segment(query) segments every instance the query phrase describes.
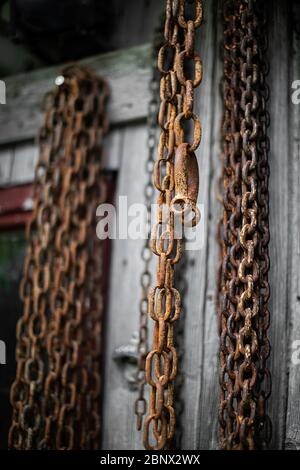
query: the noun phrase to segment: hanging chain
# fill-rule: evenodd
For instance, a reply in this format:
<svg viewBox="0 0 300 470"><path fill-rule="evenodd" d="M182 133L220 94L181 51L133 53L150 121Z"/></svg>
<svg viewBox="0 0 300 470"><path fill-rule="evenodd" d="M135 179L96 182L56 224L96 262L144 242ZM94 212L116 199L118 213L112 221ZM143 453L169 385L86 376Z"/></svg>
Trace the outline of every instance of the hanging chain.
<svg viewBox="0 0 300 470"><path fill-rule="evenodd" d="M151 285L151 274L150 270L151 254L150 242L151 230L151 205L153 201L154 189L152 182L152 178L155 159L155 152L157 144L157 129L158 131L157 119L159 108L159 91L160 75L156 65L157 58L157 54L163 42L163 22L161 18L159 27L155 31L152 51L153 57L153 63L151 73L151 80L149 85L151 97L148 107L148 135L147 139L148 155L145 167L147 176L147 180L144 191L144 195L146 207L146 239L141 254L143 265L143 270L140 277L140 282L142 290L142 294L139 306L140 315L139 328L138 359L136 378L136 382L138 390L138 396L135 402L134 408L137 420L136 423L137 430L141 430L142 426L143 418L146 412L145 385L145 362L148 351L148 301L149 289Z"/></svg>
<svg viewBox="0 0 300 470"><path fill-rule="evenodd" d="M24 311L17 325L17 347L16 351L17 367L16 379L11 388L11 402L13 409L12 423L9 434L9 447L17 449L97 449L100 445L100 389L101 319L103 308L102 287L101 243L96 240L95 219L97 205L106 199L106 185L101 172L102 140L108 128L105 106L108 95L107 84L89 69L75 65L66 68L60 78L62 84L46 96L46 112L39 139L40 155L35 174L34 191L34 207L31 221L27 228L28 247L20 290Z"/></svg>
<svg viewBox="0 0 300 470"><path fill-rule="evenodd" d="M268 216L268 183L269 171L268 160L269 140L266 134L269 118L266 108L268 90L265 80L267 66L264 58L266 49L265 23L261 12L259 0L224 0L224 100L225 112L223 126L223 217L220 226L221 262L219 282L220 374L221 398L219 412L220 445L222 449L245 449L266 448L271 438L271 424L266 412L266 403L271 391L270 373L266 366L266 361L270 353L270 347L267 332L270 316L268 311L269 289L268 276L269 264L268 245L269 239Z"/></svg>
<svg viewBox="0 0 300 470"><path fill-rule="evenodd" d="M194 152L199 145L201 136L201 126L199 118L193 111L194 88L200 84L202 76L202 65L199 55L194 52L195 32L202 22L202 1L166 0L165 41L158 54L158 68L162 75L160 83L160 95L161 101L158 120L161 132L158 148L158 158L154 167L154 183L159 192L157 203L157 221L151 230L151 251L158 256L157 278L155 287L150 290L149 299L149 314L154 322L153 346L146 359L145 370L145 380L150 386L149 412L144 424L144 444L146 448L158 450L168 448L172 445L175 429L174 394L174 383L177 373L177 354L174 344L174 324L180 318L181 304L180 294L174 286L174 265L180 261L183 249L182 238L177 236L175 223L178 218L182 221L188 207L193 214L192 226L196 224L200 216L196 204L198 192L198 166ZM194 130L192 143L188 143L184 122L192 122ZM187 78L187 64L193 64L193 78ZM191 17L187 20L187 9L192 9Z"/></svg>

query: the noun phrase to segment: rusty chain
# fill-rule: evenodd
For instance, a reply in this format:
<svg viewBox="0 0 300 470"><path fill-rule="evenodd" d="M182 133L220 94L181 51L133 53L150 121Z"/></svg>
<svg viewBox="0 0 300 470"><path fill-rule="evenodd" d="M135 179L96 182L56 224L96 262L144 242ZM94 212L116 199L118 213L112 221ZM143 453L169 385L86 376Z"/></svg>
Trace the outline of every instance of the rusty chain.
<svg viewBox="0 0 300 470"><path fill-rule="evenodd" d="M199 55L195 53L195 31L202 23L202 0L166 0L166 11L164 35L165 41L158 54L158 68L161 74L160 89L161 101L158 120L161 131L158 148L158 158L155 164L153 174L155 186L159 192L157 203L157 221L152 228L151 237L151 248L153 253L158 256L157 278L155 286L149 292L149 316L154 321L153 346L147 356L145 366L145 379L150 387L149 411L144 423L144 444L147 449L161 450L171 447L175 432L174 383L177 373L178 358L174 343L174 326L181 314L181 303L180 294L174 286L174 267L181 259L183 248L182 238L178 237L175 228L175 218L182 220L188 209L193 215L192 224L196 224L200 216L196 204L198 192L198 169L195 151L199 145L201 137L201 124L199 118L193 111L194 88L200 84L202 77L202 65ZM193 124L193 140L189 144L184 123ZM187 68L188 63L193 66L193 77L189 79Z"/></svg>
<svg viewBox="0 0 300 470"><path fill-rule="evenodd" d="M224 0L223 8L224 24L224 104L225 111L223 126L223 215L219 231L221 251L221 260L219 282L220 375L221 393L219 411L219 427L220 447L226 450L267 448L271 438L271 422L266 413L266 402L271 392L270 372L265 364L271 351L267 334L270 314L268 310L269 290L268 276L269 264L268 246L269 238L268 213L268 183L269 171L268 160L269 140L267 136L269 117L266 107L268 92L265 77L267 73L265 21L260 0Z"/></svg>
<svg viewBox="0 0 300 470"><path fill-rule="evenodd" d="M15 449L97 449L100 445L100 388L101 320L103 308L101 285L102 275L101 256L102 244L96 240L95 222L96 206L106 199L106 185L101 172L102 140L109 126L105 112L108 90L106 83L87 68L75 65L66 68L63 72L60 85L46 96L46 111L39 138L40 154L36 169L34 187L34 206L32 218L27 228L28 247L20 290L24 311L17 325L17 346L16 351L17 367L16 378L11 388L11 402L13 410L12 424L9 433L9 447Z"/></svg>

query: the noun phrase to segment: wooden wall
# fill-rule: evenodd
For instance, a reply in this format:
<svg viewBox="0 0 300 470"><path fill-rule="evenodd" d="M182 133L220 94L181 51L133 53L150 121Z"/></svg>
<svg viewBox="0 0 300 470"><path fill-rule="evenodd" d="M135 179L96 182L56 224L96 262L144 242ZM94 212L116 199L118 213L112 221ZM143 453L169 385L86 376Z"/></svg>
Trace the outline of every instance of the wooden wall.
<svg viewBox="0 0 300 470"><path fill-rule="evenodd" d="M272 322L270 332L272 351L270 365L273 378L273 391L269 409L274 424L272 448L300 448L300 366L291 361L296 340L300 340L300 276L299 272L300 250L299 184L300 164L300 105L292 105L291 98L293 80L300 79L300 46L294 20L299 20L299 2L271 0L268 4L270 73L269 77L270 95L269 109L271 117L270 137L271 143L270 161L271 173L270 185L271 263L270 279L272 295L270 305ZM188 253L186 275L188 286L185 301L183 368L185 372L183 396L185 404L181 420L183 449L217 449L218 363L217 359L218 345L214 299L217 253L215 230L220 208L216 200L216 183L219 172L219 130L221 118L221 104L218 91L222 72L219 50L222 31L219 0L205 0L205 19L197 41L204 67L204 78L196 98L196 106L203 125L202 143L197 153L200 170L200 188L199 201L204 207L203 220L204 244L201 250ZM85 60L110 80L111 98L109 109L112 130L107 142L107 170L117 174L116 198L120 195L126 195L129 202L143 202L144 164L147 154L146 140L147 134L146 121L150 64L150 47L139 45L151 41L151 34L163 3L159 0L114 0L113 5L119 17L111 40L119 51ZM130 364L115 359L115 351L121 346L128 345L138 325L139 278L142 267L140 256L142 242L129 240L115 240L112 247L109 298L105 331L105 362L103 408L103 448L108 449L142 448L141 437L135 430L133 404L136 394L128 379L132 371ZM27 74L9 78L7 82L7 105L0 107L0 186L18 184L32 180L36 149L33 138L41 119L41 99L44 92L52 86L60 67L52 67Z"/></svg>

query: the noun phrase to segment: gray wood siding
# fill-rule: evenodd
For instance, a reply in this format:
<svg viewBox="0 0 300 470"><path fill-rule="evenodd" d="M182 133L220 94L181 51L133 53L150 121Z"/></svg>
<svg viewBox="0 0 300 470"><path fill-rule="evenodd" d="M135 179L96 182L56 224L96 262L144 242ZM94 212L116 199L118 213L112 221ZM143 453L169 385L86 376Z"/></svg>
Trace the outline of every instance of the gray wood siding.
<svg viewBox="0 0 300 470"><path fill-rule="evenodd" d="M289 60L290 54L288 36L288 2L280 2L272 0L269 4L269 15L273 15L269 25L270 42L269 51L270 72L268 81L270 88L270 98L268 107L270 114L271 124L269 133L271 149L269 157L270 169L270 180L269 184L270 196L270 254L271 266L269 278L271 291L271 297L269 306L271 314L271 323L269 335L272 347L270 365L272 376L272 399L268 402L273 426L273 447L282 449L284 437L286 398L287 339L288 312L287 308L288 294L287 282L288 266L288 240L290 227L288 226L289 200L288 195L289 147L289 137L288 126L290 101L289 90Z"/></svg>
<svg viewBox="0 0 300 470"><path fill-rule="evenodd" d="M296 341L300 341L300 188L300 106L291 103L291 85L294 80L300 80L300 47L299 34L291 33L295 19L300 19L298 2L271 0L268 4L270 73L268 79L270 90L269 112L271 117L270 138L270 219L271 235L270 250L271 318L270 339L272 347L270 366L273 379L273 392L268 405L273 424L273 448L300 448L300 364L293 362ZM219 0L204 0L205 18L197 44L203 62L204 76L196 97L196 110L202 120L203 134L201 145L197 152L200 171L200 184L199 203L204 205L203 222L204 243L201 250L188 252L186 278L188 289L185 297L184 360L185 381L183 393L185 403L182 419L182 449L217 449L218 361L218 341L214 303L217 250L215 236L220 207L216 199L216 186L219 173L220 127L222 108L219 93L219 84L222 74L222 65L219 59L219 45L222 35ZM107 154L106 168L117 172L116 202L118 195L127 196L129 202L143 202L144 164L147 154L146 141L147 137L146 116L149 97L148 84L150 73L150 45L135 46L151 40L151 34L162 6L161 0L114 1L114 7L120 16L113 37L114 46L121 49L115 52L84 60L108 79L111 90L109 111L112 129L106 143ZM132 369L113 358L115 349L129 343L132 335L137 329L140 288L139 278L142 267L140 256L142 241L114 240L112 246L109 298L105 329L106 339L103 408L103 449L142 449L141 436L136 432L133 405L136 394L127 379ZM32 181L37 152L34 137L41 120L41 98L52 85L61 67L52 67L7 79L7 105L0 107L0 186L14 185ZM154 272L156 259L151 265Z"/></svg>
<svg viewBox="0 0 300 470"><path fill-rule="evenodd" d="M285 448L300 450L300 354L296 354L297 364L293 359L293 355L299 350L300 342L300 104L296 105L290 102L289 127L289 168L288 181L289 193L288 242L288 299L287 310L289 330L289 337L287 343L288 370L289 372L287 387L287 409L285 435ZM290 84L295 80L300 80L300 3L294 2L292 14L294 22L298 22L298 35L294 29L293 34L292 53L290 73ZM290 88L289 93L293 92Z"/></svg>

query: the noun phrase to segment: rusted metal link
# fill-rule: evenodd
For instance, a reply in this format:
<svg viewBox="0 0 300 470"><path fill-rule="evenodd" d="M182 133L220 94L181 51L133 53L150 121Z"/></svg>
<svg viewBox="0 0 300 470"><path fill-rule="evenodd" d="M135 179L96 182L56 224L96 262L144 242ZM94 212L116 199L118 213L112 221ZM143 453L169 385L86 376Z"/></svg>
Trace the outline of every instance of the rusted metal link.
<svg viewBox="0 0 300 470"><path fill-rule="evenodd" d="M151 234L151 250L159 257L155 287L149 291L149 313L154 323L153 344L145 363L145 378L150 388L150 397L148 413L144 425L144 444L147 449L161 450L171 448L175 432L174 383L177 374L178 357L174 344L174 322L180 319L181 305L180 293L174 288L174 266L180 261L183 251L183 240L175 237L175 211L186 201L194 212L193 224L197 223L199 216L196 205L199 181L197 161L194 153L200 143L201 135L201 124L198 116L193 113L193 89L200 84L202 76L202 67L200 58L194 51L196 29L200 26L202 19L202 0L188 1L195 6L194 17L187 20L185 16L186 0L166 0L166 12L164 34L165 41L158 54L158 67L161 74L160 96L161 100L158 121L161 131L158 147L158 159L154 166L154 183L159 192L157 200L158 206L157 219ZM193 142L189 145L186 131L183 125L183 120L191 120L194 124ZM194 80L187 79L184 70L186 58L194 63Z"/></svg>
<svg viewBox="0 0 300 470"><path fill-rule="evenodd" d="M186 216L191 209L194 214L193 219L189 225L195 226L200 221L200 213L197 207L197 202L199 187L199 174L197 158L194 152L190 150L189 144L185 143L178 146L175 154L174 165L175 195L171 203L171 207L174 213L182 215L182 217ZM188 225L186 220L185 226Z"/></svg>

